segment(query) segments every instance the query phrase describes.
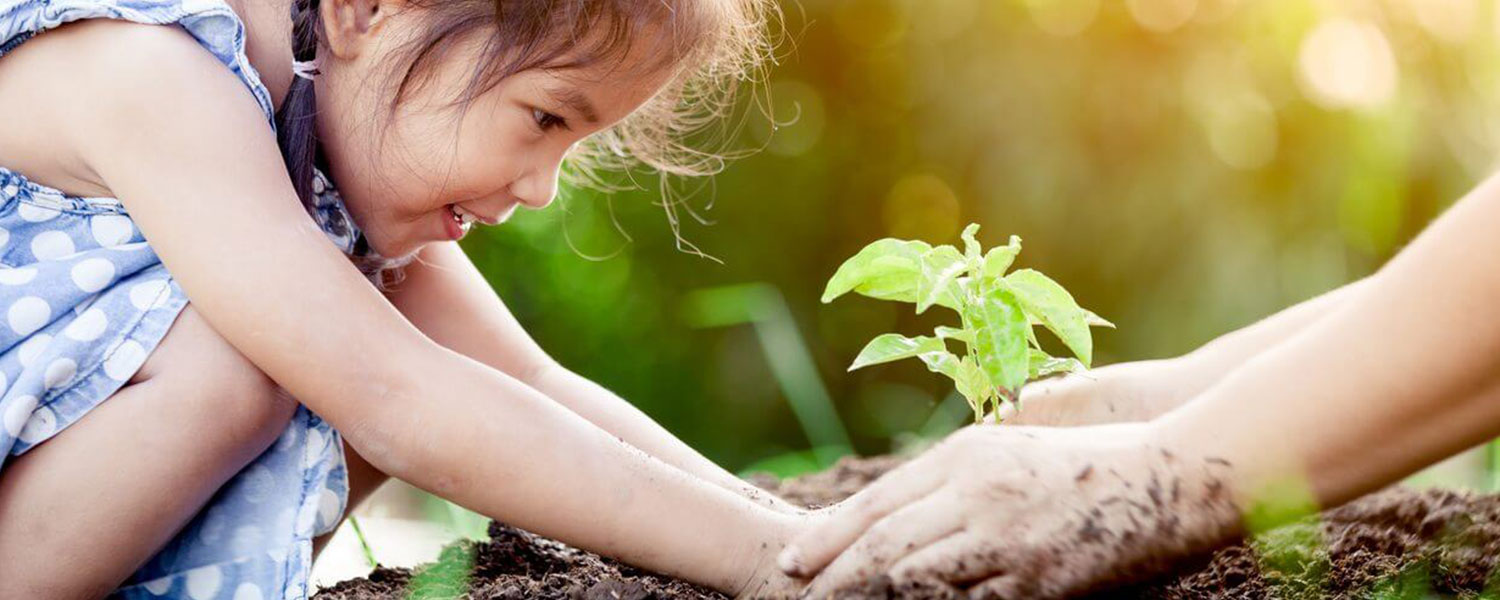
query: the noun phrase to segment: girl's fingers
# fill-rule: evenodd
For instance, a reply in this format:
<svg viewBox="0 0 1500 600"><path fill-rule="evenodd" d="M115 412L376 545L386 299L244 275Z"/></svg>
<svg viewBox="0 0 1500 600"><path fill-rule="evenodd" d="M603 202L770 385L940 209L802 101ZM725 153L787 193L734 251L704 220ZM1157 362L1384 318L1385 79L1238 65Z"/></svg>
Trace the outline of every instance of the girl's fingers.
<svg viewBox="0 0 1500 600"><path fill-rule="evenodd" d="M893 471L834 508L829 518L798 535L778 556L778 566L786 573L794 577L806 578L815 575L851 544L874 523L894 511L929 494L942 484L945 470L939 463L929 464L923 456Z"/></svg>
<svg viewBox="0 0 1500 600"><path fill-rule="evenodd" d="M968 591L968 598L975 600L1013 600L1025 598L1029 600L1037 597L1035 591L1027 586L1025 581L1019 576L1014 574L997 575L976 585Z"/></svg>
<svg viewBox="0 0 1500 600"><path fill-rule="evenodd" d="M891 513L873 525L848 549L843 552L813 582L808 590L808 597L817 598L827 597L835 591L857 583L872 575L885 571L887 567L907 554L948 536L962 528L961 514L945 488Z"/></svg>
<svg viewBox="0 0 1500 600"><path fill-rule="evenodd" d="M984 535L971 531L962 531L937 541L896 561L888 571L894 581L903 582L924 579L935 579L958 585L963 585L1005 573L1008 555L1002 551L1006 545L1000 544Z"/></svg>

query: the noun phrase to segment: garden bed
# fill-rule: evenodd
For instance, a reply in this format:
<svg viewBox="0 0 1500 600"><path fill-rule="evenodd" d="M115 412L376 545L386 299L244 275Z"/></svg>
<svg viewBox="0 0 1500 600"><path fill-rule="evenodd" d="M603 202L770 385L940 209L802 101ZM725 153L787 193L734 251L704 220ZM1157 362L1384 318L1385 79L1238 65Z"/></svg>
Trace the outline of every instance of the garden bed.
<svg viewBox="0 0 1500 600"><path fill-rule="evenodd" d="M1283 527L1253 541L1226 547L1183 567L1179 573L1108 593L1108 597L1168 599L1457 598L1494 597L1500 586L1495 566L1500 558L1500 495L1476 495L1444 490L1416 491L1394 487L1324 513L1318 518ZM368 578L346 581L318 593L314 600L351 600L420 598L527 599L721 599L725 596L681 581L649 573L494 522L487 542L464 542L446 549L442 561L418 570L378 568ZM846 459L829 471L779 483L770 477L756 483L803 505L824 505L851 495L900 462L893 458ZM959 598L963 592L941 585L916 585L897 590L887 581L873 580L841 594L841 598Z"/></svg>

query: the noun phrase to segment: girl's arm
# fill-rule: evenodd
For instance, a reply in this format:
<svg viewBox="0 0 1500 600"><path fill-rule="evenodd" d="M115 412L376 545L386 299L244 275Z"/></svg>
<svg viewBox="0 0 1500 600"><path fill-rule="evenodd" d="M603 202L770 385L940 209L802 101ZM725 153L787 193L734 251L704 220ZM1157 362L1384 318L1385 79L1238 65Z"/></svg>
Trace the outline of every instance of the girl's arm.
<svg viewBox="0 0 1500 600"><path fill-rule="evenodd" d="M270 128L239 80L179 29L104 22L69 25L31 41L21 52L54 52L68 77L49 74L11 83L40 99L30 117L44 120L77 151L83 165L123 202L173 276L215 330L300 401L332 423L377 468L483 514L632 563L733 592L766 582L757 568L799 522L697 479L625 444L509 376L434 343L403 318L326 239L295 198Z"/></svg>
<svg viewBox="0 0 1500 600"><path fill-rule="evenodd" d="M1002 408L1001 416L1006 424L1022 425L1070 426L1150 420L1181 405L1218 382L1224 375L1300 332L1362 292L1369 285L1366 279L1348 284L1283 310L1251 325L1216 338L1193 352L1176 358L1119 363L1064 377L1039 381L1022 388L1022 410L1016 411L1008 405Z"/></svg>
<svg viewBox="0 0 1500 600"><path fill-rule="evenodd" d="M555 363L525 332L459 246L453 242L430 244L405 271L405 277L387 296L416 327L439 344L509 374L629 444L691 474L779 511L795 512L797 508L731 474L691 448L632 405L601 386Z"/></svg>

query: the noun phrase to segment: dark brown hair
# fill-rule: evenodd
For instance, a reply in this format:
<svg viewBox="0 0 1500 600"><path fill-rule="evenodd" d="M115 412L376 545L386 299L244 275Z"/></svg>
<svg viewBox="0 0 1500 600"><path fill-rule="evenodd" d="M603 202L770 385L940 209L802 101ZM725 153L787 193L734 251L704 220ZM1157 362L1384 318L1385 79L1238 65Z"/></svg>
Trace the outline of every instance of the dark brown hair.
<svg viewBox="0 0 1500 600"><path fill-rule="evenodd" d="M478 43L482 51L463 96L453 101L463 107L510 75L534 68L565 69L615 61L613 67L651 72L671 68L672 76L662 91L621 123L588 139L569 156L565 176L571 183L608 188L598 171L644 166L666 176L705 176L719 171L728 155L723 146L729 136L704 134L730 110L736 89L746 80L757 80L773 46L766 29L776 12L772 0L411 0L410 9L424 11L429 27L402 48L405 59L392 68L396 92L390 103L391 114L411 92L430 82L436 66L460 43ZM312 170L319 159L314 129L315 98L311 81L297 76L277 117L279 142L296 191L306 206L312 207ZM298 61L312 61L319 47L319 0L293 0L293 54ZM633 45L646 38L654 45L647 64L622 64ZM663 202L676 232L673 201Z"/></svg>

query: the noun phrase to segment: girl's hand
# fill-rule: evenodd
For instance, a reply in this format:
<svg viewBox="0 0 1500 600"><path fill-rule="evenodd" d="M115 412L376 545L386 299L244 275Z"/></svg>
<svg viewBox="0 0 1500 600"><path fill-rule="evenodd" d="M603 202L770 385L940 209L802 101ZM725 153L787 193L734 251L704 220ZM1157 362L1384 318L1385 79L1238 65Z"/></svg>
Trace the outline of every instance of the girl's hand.
<svg viewBox="0 0 1500 600"><path fill-rule="evenodd" d="M727 590L737 598L748 599L788 599L801 597L807 584L807 580L790 577L777 566L777 556L786 548L787 544L829 518L829 509L812 511L796 507L783 501L789 513L780 519L782 525L778 527L780 533L772 536L772 540L764 543L751 559L741 562L742 565L751 565L738 589Z"/></svg>
<svg viewBox="0 0 1500 600"><path fill-rule="evenodd" d="M1070 429L971 427L954 435L937 448L897 469L835 509L833 517L800 536L780 558L779 564L793 575L808 576L821 572L808 588L810 597L821 597L875 575L886 574L897 582L932 578L965 587L973 585L978 597L1049 598L1077 594L1106 583L1122 583L1119 577L1139 578L1164 570L1176 559L1224 541L1239 529L1239 513L1231 497L1231 467L1220 459L1191 455L1159 445L1150 426L1132 424Z"/></svg>

